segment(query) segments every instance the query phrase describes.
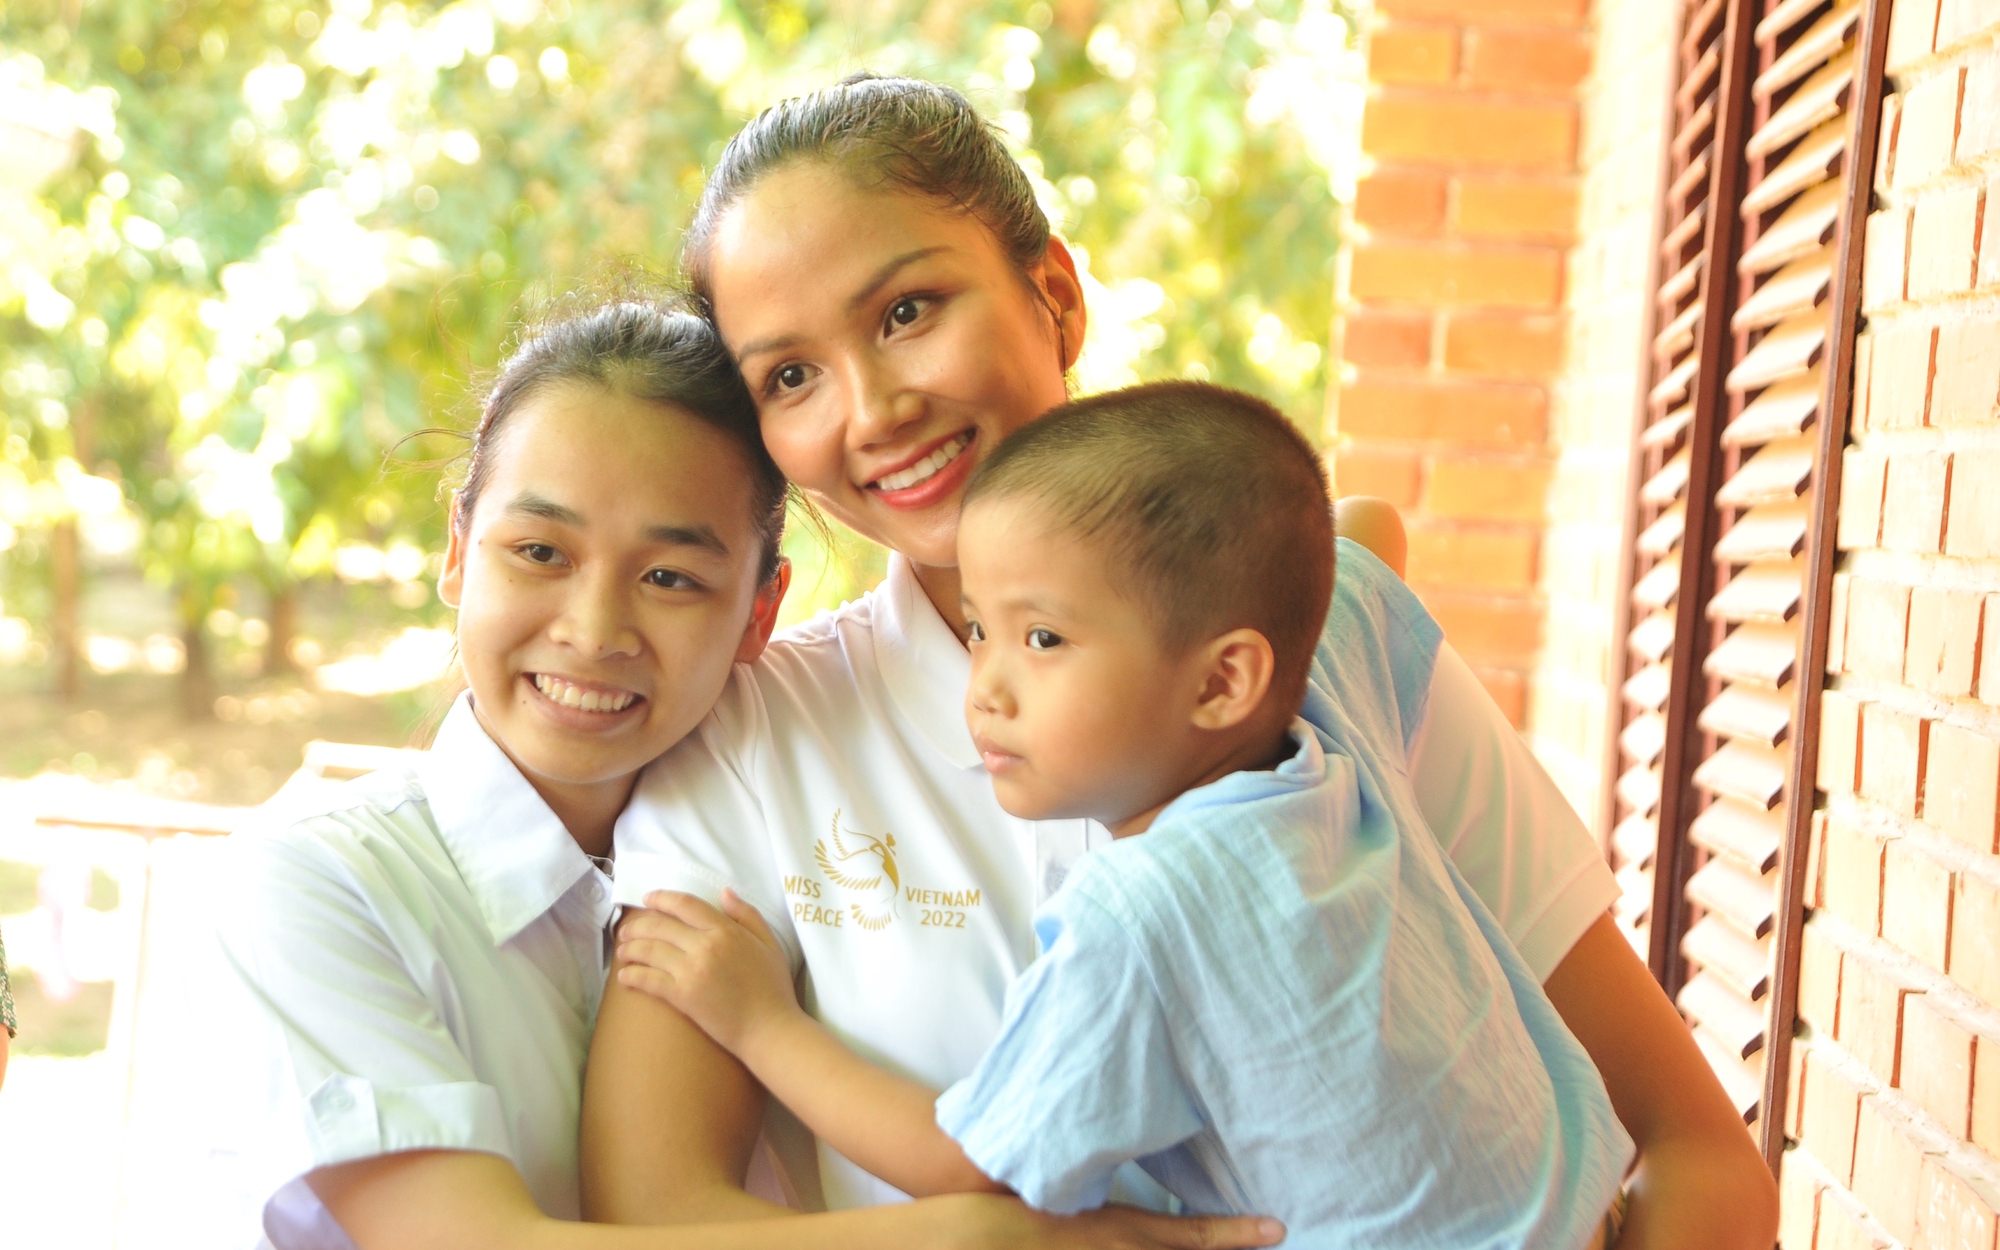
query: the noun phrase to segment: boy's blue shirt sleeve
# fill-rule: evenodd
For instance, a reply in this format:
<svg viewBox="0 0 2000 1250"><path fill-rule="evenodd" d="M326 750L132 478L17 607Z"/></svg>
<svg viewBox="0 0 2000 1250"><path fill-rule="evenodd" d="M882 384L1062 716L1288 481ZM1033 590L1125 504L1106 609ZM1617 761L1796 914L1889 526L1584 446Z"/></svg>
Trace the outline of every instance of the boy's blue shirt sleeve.
<svg viewBox="0 0 2000 1250"><path fill-rule="evenodd" d="M1104 1205L1119 1165L1168 1149L1201 1131L1203 1118L1180 1077L1167 1018L1147 964L1128 931L1100 904L1070 888L1050 900L1036 922L1045 952L1009 989L1003 1031L972 1074L946 1091L937 1102L937 1121L984 1173L1008 1186L1037 1208L1066 1215Z"/></svg>

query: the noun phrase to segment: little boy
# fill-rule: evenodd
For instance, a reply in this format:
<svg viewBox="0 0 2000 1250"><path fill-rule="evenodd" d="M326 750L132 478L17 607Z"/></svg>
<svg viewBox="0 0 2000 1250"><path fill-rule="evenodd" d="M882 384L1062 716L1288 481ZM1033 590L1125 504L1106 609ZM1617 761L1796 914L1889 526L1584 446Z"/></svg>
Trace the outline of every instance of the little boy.
<svg viewBox="0 0 2000 1250"><path fill-rule="evenodd" d="M1096 818L1117 841L1082 860L1036 917L1043 954L1010 989L1000 1035L971 1076L937 1096L851 1053L796 1005L784 957L756 911L732 896L688 931L670 997L836 1150L910 1194L1002 1187L1062 1214L1103 1204L1116 1168L1135 1160L1193 1212L1270 1214L1286 1222L1289 1245L1581 1247L1598 1244L1632 1151L1595 1069L1476 896L1458 879L1422 819L1404 771L1402 740L1355 723L1337 741L1297 717L1333 585L1335 551L1326 478L1317 456L1280 413L1255 398L1204 385L1168 382L1085 399L1016 432L985 460L968 486L958 549L973 663L966 715L1002 808L1025 819Z"/></svg>

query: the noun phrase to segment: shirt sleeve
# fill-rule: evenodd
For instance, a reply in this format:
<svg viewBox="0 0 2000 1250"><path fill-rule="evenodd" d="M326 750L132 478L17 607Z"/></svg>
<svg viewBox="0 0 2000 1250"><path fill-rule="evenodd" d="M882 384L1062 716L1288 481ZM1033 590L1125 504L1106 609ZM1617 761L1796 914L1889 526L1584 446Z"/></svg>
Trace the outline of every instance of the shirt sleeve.
<svg viewBox="0 0 2000 1250"><path fill-rule="evenodd" d="M410 967L361 888L368 875L385 870L358 847L342 849L339 838L315 838L308 823L273 835L245 835L235 892L244 905L221 920L219 935L225 960L248 994L249 1006L267 1027L265 1041L290 1079L276 1081L303 1124L308 1168L416 1149L456 1149L510 1156L510 1139L497 1090L479 1081L425 989L425 969ZM430 985L449 984L440 974Z"/></svg>
<svg viewBox="0 0 2000 1250"><path fill-rule="evenodd" d="M772 852L767 822L754 779L757 756L768 732L761 695L747 666L738 666L713 712L689 735L643 772L632 799L615 830L614 902L641 907L648 892L664 889L692 894L718 906L725 886L756 907L781 941L795 976L803 966L801 948Z"/></svg>
<svg viewBox="0 0 2000 1250"><path fill-rule="evenodd" d="M1046 951L1009 989L1001 1032L972 1075L949 1088L937 1102L938 1122L976 1165L1038 1208L1067 1215L1104 1205L1118 1166L1166 1150L1199 1132L1204 1121L1178 1072L1168 1019L1145 961L1127 932L1102 908L1071 890L1052 901L1040 920Z"/></svg>
<svg viewBox="0 0 2000 1250"><path fill-rule="evenodd" d="M1465 881L1489 908L1537 978L1545 982L1580 937L1615 901L1619 888L1595 839L1463 659L1446 644L1437 657L1424 718L1410 746L1410 776L1422 813Z"/></svg>

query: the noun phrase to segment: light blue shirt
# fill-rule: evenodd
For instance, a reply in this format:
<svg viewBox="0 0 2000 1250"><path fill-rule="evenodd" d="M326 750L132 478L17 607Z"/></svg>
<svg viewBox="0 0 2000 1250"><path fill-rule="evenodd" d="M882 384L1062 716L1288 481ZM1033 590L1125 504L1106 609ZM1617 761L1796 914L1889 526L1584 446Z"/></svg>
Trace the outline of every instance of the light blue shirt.
<svg viewBox="0 0 2000 1250"><path fill-rule="evenodd" d="M1594 1235L1633 1154L1594 1065L1425 832L1405 837L1363 793L1353 765L1298 721L1298 753L1273 772L1241 772L1177 798L1148 833L1091 853L1035 919L1045 953L1010 990L1002 1032L976 1071L938 1099L938 1120L983 1170L1040 1208L1066 1214L1103 1204L1113 1170L1134 1159L1195 1212L1273 1214L1290 1228L1289 1246L1585 1246Z"/></svg>
<svg viewBox="0 0 2000 1250"><path fill-rule="evenodd" d="M1386 749L1359 766L1339 741L1402 738L1405 728L1384 715L1378 724L1341 720L1339 738L1300 720L1293 728L1299 751L1273 772L1240 772L1177 798L1146 833L1090 854L1036 917L1044 954L1010 989L1001 1034L972 1075L940 1097L937 1118L978 1166L1040 1208L1066 1213L1102 1205L1115 1169L1135 1159L1195 1212L1271 1214L1287 1222L1290 1246L1576 1247L1590 1243L1634 1153L1596 1070L1483 905L1451 867L1421 817ZM1397 685L1397 661L1427 663L1420 645L1400 656L1378 652L1376 677ZM1368 657L1338 655L1338 644L1320 655L1365 684Z"/></svg>

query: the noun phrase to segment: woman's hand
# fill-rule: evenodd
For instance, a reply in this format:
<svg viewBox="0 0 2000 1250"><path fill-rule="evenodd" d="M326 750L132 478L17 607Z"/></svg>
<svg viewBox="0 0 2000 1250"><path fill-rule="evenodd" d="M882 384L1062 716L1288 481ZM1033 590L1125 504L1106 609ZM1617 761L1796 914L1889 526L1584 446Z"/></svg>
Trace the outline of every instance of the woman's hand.
<svg viewBox="0 0 2000 1250"><path fill-rule="evenodd" d="M623 965L616 974L621 984L664 1000L693 1021L718 1044L739 1055L762 1030L800 1014L786 956L779 942L759 912L729 889L724 891L721 911L693 895L661 890L646 896L646 910L632 912L620 923L617 956Z"/></svg>
<svg viewBox="0 0 2000 1250"><path fill-rule="evenodd" d="M1055 1250L1245 1250L1277 1244L1286 1235L1282 1222L1264 1217L1179 1217L1163 1215L1123 1206L1111 1206L1067 1218L1039 1212L1012 1198L970 1194L924 1200L916 1205L941 1217L943 1229L959 1231L961 1237L946 1242L964 1250L1014 1250L1029 1246Z"/></svg>

